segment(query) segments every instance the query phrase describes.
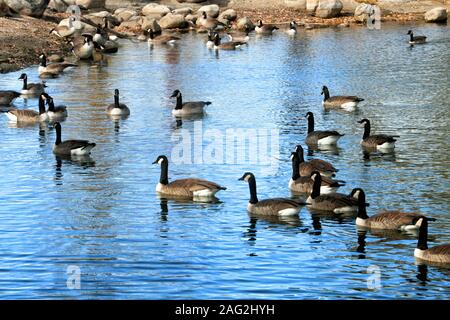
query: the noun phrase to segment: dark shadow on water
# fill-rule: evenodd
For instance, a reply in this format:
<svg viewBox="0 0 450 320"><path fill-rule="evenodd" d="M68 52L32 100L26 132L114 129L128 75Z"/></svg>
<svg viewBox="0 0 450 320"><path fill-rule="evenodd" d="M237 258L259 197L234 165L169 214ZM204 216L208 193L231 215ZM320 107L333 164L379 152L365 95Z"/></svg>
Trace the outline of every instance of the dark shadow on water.
<svg viewBox="0 0 450 320"><path fill-rule="evenodd" d="M73 166L72 165L78 166L84 169L95 167L95 161L89 156L61 156L59 155L55 157L56 162L55 167L55 171L54 180L57 185L63 185L63 175L64 177L63 169L63 165Z"/></svg>

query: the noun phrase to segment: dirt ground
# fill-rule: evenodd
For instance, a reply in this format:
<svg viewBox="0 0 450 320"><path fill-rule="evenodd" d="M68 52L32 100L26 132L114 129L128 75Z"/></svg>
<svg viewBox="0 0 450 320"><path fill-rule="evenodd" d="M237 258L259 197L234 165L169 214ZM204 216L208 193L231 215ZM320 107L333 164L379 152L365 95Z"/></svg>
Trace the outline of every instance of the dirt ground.
<svg viewBox="0 0 450 320"><path fill-rule="evenodd" d="M54 16L44 16L44 19L38 19L26 16L19 16L17 17L0 17L0 73L10 72L34 64L38 64L40 55L44 52L48 55L51 54L59 54L64 56L68 54L71 47L55 35L50 35L49 31L57 25L56 21L61 20Z"/></svg>

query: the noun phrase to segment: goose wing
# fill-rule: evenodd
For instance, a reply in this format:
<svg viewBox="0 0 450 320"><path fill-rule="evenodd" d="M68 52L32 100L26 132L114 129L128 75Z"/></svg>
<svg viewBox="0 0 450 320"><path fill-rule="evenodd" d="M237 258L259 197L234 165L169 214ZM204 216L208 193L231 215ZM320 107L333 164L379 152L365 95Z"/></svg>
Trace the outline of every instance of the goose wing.
<svg viewBox="0 0 450 320"><path fill-rule="evenodd" d="M365 141L364 142L368 144L379 145L381 145L387 142L394 142L397 140L392 136L381 134L377 134L379 135L372 135L363 140Z"/></svg>
<svg viewBox="0 0 450 320"><path fill-rule="evenodd" d="M226 188L216 183L207 180L195 178L188 178L184 179L180 179L173 181L169 183L170 188L178 188L186 190L190 192L191 193L195 191L198 191L206 189L215 190L226 190Z"/></svg>
<svg viewBox="0 0 450 320"><path fill-rule="evenodd" d="M309 137L311 135L317 137L319 140L330 136L343 136L343 134L341 134L336 131L327 130L325 131L314 131L308 134Z"/></svg>
<svg viewBox="0 0 450 320"><path fill-rule="evenodd" d="M13 100L20 96L21 94L18 92L11 90L8 90L4 91L0 91L0 104L10 104L12 100Z"/></svg>
<svg viewBox="0 0 450 320"><path fill-rule="evenodd" d="M260 201L253 205L258 209L258 211L262 214L267 213L265 214L277 213L282 210L293 208L295 209L301 207L302 203L289 199L283 198L273 198L269 199L265 199Z"/></svg>
<svg viewBox="0 0 450 320"><path fill-rule="evenodd" d="M357 206L359 201L355 198L351 197L350 196L338 193L332 193L334 194L329 194L321 195L315 198L314 201L317 204L326 204L327 208L328 206L330 211L335 208L337 208L349 206Z"/></svg>
<svg viewBox="0 0 450 320"><path fill-rule="evenodd" d="M428 254L443 256L444 259L446 259L445 261L443 260L442 262L450 262L450 244L445 244L436 246L433 247L428 249Z"/></svg>
<svg viewBox="0 0 450 320"><path fill-rule="evenodd" d="M337 187L343 186L345 182L341 180L334 180L326 176L322 175L321 178L322 178L322 182L321 184L322 186Z"/></svg>
<svg viewBox="0 0 450 320"><path fill-rule="evenodd" d="M12 109L7 112L15 116L18 120L22 119L23 120L30 119L34 119L39 116L39 113L33 110L27 110L29 109L23 110L16 109Z"/></svg>
<svg viewBox="0 0 450 320"><path fill-rule="evenodd" d="M384 211L376 214L370 217L369 220L371 224L382 225L390 229L398 229L406 225L413 225L417 222L419 218L423 218L426 216L416 213L411 213L396 211Z"/></svg>
<svg viewBox="0 0 450 320"><path fill-rule="evenodd" d="M190 109L195 109L202 108L207 105L209 105L212 103L208 101L196 101L194 102L187 102L183 103L182 108L183 109L187 110Z"/></svg>
<svg viewBox="0 0 450 320"><path fill-rule="evenodd" d="M365 100L356 96L333 96L329 98L326 101L333 104L339 104L339 105L350 102L358 102L363 101Z"/></svg>
<svg viewBox="0 0 450 320"><path fill-rule="evenodd" d="M318 169L318 171L327 172L337 172L338 170L330 163L326 161L319 159L313 159L309 161L314 167Z"/></svg>

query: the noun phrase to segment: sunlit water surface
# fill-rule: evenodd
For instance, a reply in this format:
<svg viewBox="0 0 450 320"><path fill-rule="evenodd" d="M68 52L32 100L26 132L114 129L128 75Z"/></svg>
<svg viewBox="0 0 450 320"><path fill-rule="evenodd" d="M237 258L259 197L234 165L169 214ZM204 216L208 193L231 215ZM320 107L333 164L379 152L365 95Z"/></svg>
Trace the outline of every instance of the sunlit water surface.
<svg viewBox="0 0 450 320"><path fill-rule="evenodd" d="M48 90L58 104L68 105L69 117L62 125L63 139L82 138L97 142L90 159L76 161L55 158L52 151L56 131L49 125L18 128L8 122L6 116L0 118L0 298L15 298L210 299L306 299L431 299L450 298L449 268L416 265L413 255L416 237L399 233L358 235L353 218L338 218L312 214L306 207L301 210L299 217L286 219L251 217L247 214L248 186L237 179L246 171L253 171L257 179L259 198L291 196L287 184L291 174L290 153L296 144L304 143L307 110L316 113L316 128L335 129L345 134L334 152L316 151L308 155L331 161L339 169L338 178L348 181L340 192L348 192L357 185L366 191L370 215L384 209L400 209L422 212L439 220L430 225L430 246L450 242L449 191L449 68L450 34L447 26L425 25L415 29L429 37L430 43L409 48L406 33L410 26L385 26L379 32L363 28L301 31L294 40L281 33L272 37L252 38L249 46L238 51L215 54L204 46L205 35L186 34L178 46L148 48L147 44L124 41L118 54L109 57L107 66L97 68L84 64L59 78L47 80ZM265 141L267 132L279 132L279 152L269 159L276 167L269 168L263 163L201 163L201 155L191 164L170 164L169 177L203 177L226 186L228 190L219 193L220 202L207 204L160 200L154 191L161 169L152 163L160 153L170 156L183 133L205 147L211 144L207 130L216 129L224 136L227 129L264 129L257 133ZM359 144L363 130L355 123L364 117L371 119L373 131L400 135L394 154L365 156ZM187 100L212 100L206 116L201 119L184 119L180 127L170 113L175 102L167 97L178 87ZM333 94L351 94L366 98L356 113L326 112L322 109L320 91L325 83ZM120 89L122 101L131 108L131 117L115 122L105 114L105 106L112 102L114 88ZM21 71L0 76L0 88L18 90L21 84L17 79ZM71 268L81 268L81 288L72 290L66 286ZM37 100L16 99L16 107L37 109ZM37 81L37 67L26 69L30 81ZM380 272L380 287L372 288L374 277Z"/></svg>

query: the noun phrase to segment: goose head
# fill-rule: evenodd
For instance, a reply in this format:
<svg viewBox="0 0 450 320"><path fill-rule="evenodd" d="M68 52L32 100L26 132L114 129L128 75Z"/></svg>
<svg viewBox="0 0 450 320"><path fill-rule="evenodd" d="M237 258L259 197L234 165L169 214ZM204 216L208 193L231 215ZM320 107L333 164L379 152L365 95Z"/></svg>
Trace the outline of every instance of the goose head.
<svg viewBox="0 0 450 320"><path fill-rule="evenodd" d="M254 173L249 172L245 172L242 177L237 180L242 181L248 182L253 179L254 180L255 178L253 174Z"/></svg>
<svg viewBox="0 0 450 320"><path fill-rule="evenodd" d="M169 97L171 98L178 97L182 94L181 93L177 88L176 90L174 90L171 96Z"/></svg>
<svg viewBox="0 0 450 320"><path fill-rule="evenodd" d="M263 25L263 23L261 19L260 18L257 22L258 27L262 27Z"/></svg>
<svg viewBox="0 0 450 320"><path fill-rule="evenodd" d="M207 19L207 15L206 11L202 11L202 17L203 19Z"/></svg>
<svg viewBox="0 0 450 320"><path fill-rule="evenodd" d="M315 117L314 116L312 112L306 112L308 113L304 116L308 119Z"/></svg>
<svg viewBox="0 0 450 320"><path fill-rule="evenodd" d="M323 95L329 92L327 86L323 86L322 88L321 95Z"/></svg>
<svg viewBox="0 0 450 320"><path fill-rule="evenodd" d="M293 22L290 22L290 29L292 29L296 30L297 25L295 21L291 21Z"/></svg>
<svg viewBox="0 0 450 320"><path fill-rule="evenodd" d="M365 127L366 125L370 125L370 121L369 120L364 118L365 119L363 119L357 122L362 126L360 127Z"/></svg>
<svg viewBox="0 0 450 320"><path fill-rule="evenodd" d="M23 80L27 79L27 74L26 73L22 73L18 79L19 80Z"/></svg>
<svg viewBox="0 0 450 320"><path fill-rule="evenodd" d="M168 163L168 160L166 156L164 155L159 155L157 158L152 164L158 164L160 165L164 163Z"/></svg>
<svg viewBox="0 0 450 320"><path fill-rule="evenodd" d="M412 35L413 34L412 30L409 30L407 33L407 35Z"/></svg>
<svg viewBox="0 0 450 320"><path fill-rule="evenodd" d="M117 96L118 98L119 94L119 89L115 89L114 92L114 96Z"/></svg>

